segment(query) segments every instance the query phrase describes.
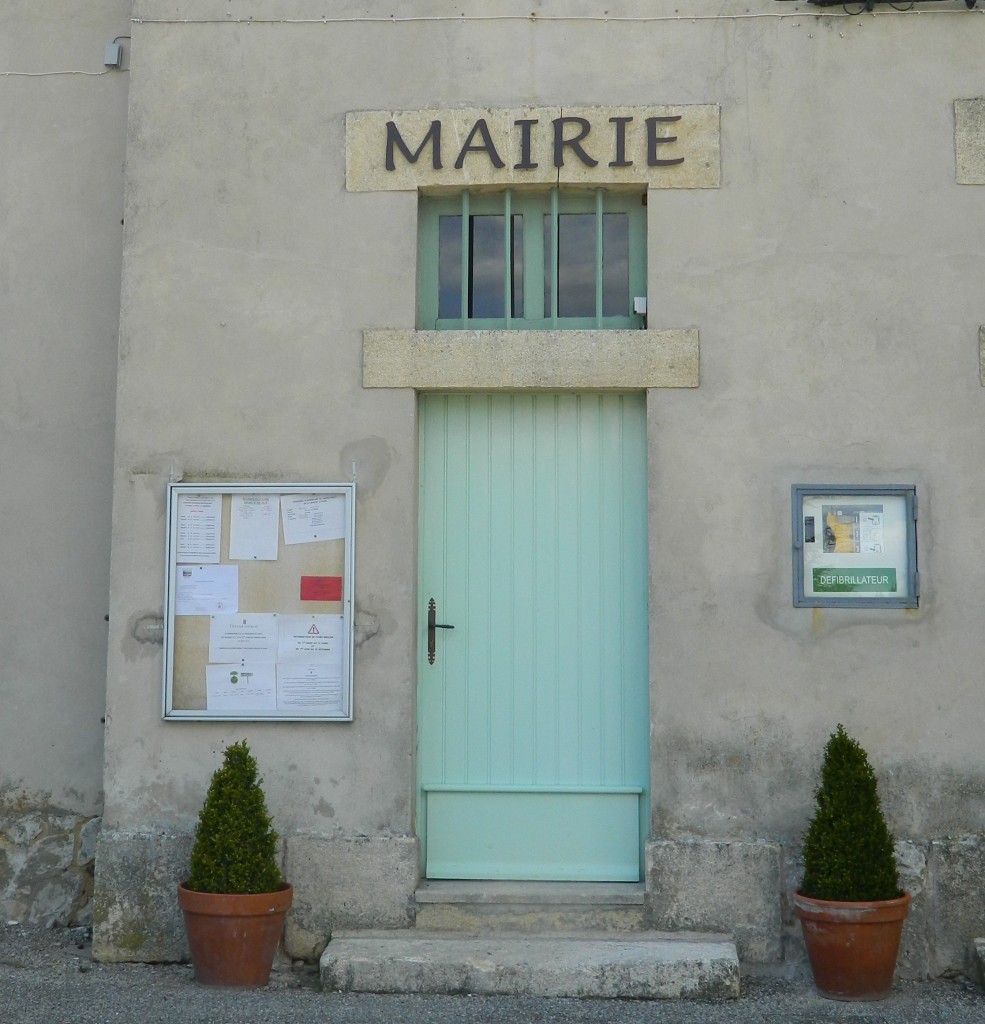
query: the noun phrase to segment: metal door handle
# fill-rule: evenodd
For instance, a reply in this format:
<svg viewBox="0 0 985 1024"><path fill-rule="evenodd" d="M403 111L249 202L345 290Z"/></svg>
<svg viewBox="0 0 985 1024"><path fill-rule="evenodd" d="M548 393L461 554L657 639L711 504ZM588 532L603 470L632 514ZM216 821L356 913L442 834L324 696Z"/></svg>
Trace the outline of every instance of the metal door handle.
<svg viewBox="0 0 985 1024"><path fill-rule="evenodd" d="M454 625L436 623L436 607L435 600L430 598L428 608L427 632L428 642L428 662L433 665L435 661L436 650L435 637L435 629L453 629Z"/></svg>

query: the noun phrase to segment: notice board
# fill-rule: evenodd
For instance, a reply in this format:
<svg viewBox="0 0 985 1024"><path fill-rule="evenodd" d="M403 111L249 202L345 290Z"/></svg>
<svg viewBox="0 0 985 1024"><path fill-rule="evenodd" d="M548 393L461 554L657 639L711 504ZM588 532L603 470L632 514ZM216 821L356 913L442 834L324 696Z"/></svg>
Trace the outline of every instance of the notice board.
<svg viewBox="0 0 985 1024"><path fill-rule="evenodd" d="M179 483L168 486L163 717L169 720L278 720L351 721L352 715L353 590L355 484Z"/></svg>

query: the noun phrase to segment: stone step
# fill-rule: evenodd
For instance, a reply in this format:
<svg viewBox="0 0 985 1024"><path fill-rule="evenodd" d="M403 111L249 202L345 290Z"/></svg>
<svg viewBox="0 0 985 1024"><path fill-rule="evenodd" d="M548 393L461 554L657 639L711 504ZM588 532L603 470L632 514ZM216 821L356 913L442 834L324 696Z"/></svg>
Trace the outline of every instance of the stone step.
<svg viewBox="0 0 985 1024"><path fill-rule="evenodd" d="M320 974L323 990L401 994L462 994L625 999L731 999L739 996L739 964L735 945L728 937L648 932L624 933L604 932L561 935L500 934L477 937L456 933L384 932L334 934L320 960Z"/></svg>
<svg viewBox="0 0 985 1024"><path fill-rule="evenodd" d="M422 882L415 894L417 906L416 926L419 931L459 931L480 934L503 931L531 933L586 931L643 931L644 883L516 882L439 880Z"/></svg>

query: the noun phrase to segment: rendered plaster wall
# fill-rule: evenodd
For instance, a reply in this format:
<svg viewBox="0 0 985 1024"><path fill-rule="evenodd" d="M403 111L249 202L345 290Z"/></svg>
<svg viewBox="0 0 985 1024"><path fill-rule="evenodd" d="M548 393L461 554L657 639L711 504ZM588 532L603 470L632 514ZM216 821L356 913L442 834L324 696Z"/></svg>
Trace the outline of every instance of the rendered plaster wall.
<svg viewBox="0 0 985 1024"><path fill-rule="evenodd" d="M344 115L352 111L581 105L718 104L721 110L721 187L649 191L649 329L700 332L700 387L648 391L651 543L652 839L647 854L650 920L710 925L726 911L739 919L750 960L796 955L787 906L824 740L840 720L871 752L891 823L915 858L940 867L919 915L919 973L952 967L966 941L941 909L971 895L933 846L985 833L979 715L985 438L978 358L985 189L956 183L954 100L977 95L985 19L971 12L892 12L854 17L787 4L692 1L688 20L670 2L595 4L572 1L536 17L514 0L489 3L479 15L451 3L406 3L396 18L367 15L364 5L295 3L137 0L134 15L116 461L108 696L106 846L116 857L154 833L187 835L224 742L247 736L259 758L289 864L293 837L314 837L304 849L301 946L340 915L319 879L331 877L333 845L376 839L347 870L356 906L388 877L391 923L414 889L403 855L413 842L416 642L416 422L413 390L362 387L363 331L414 328L415 193L345 191ZM163 589L164 486L168 479L347 480L357 477L355 721L351 724L178 724L159 721L161 646L154 642ZM914 483L918 489L921 602L917 611L794 610L791 599L790 489L791 483ZM108 919L124 920L133 907L109 854L99 880ZM748 899L696 901L699 883L735 877ZM121 944L108 924L101 949L108 958Z"/></svg>
<svg viewBox="0 0 985 1024"><path fill-rule="evenodd" d="M956 182L954 99L979 93L971 50L982 42L985 21L944 15L819 17L802 10L800 19L739 23L676 74L715 85L710 99L722 102L723 183L720 192L651 194L650 303L658 287L668 323L694 322L701 331L701 387L696 393L650 392L651 507L652 833L675 846L681 871L693 845L777 843L781 856L780 891L768 857L702 857L717 867L703 876L720 891L758 879L765 934L778 901L785 926L784 955L798 956L799 936L786 898L799 879L799 851L826 738L840 721L871 753L891 826L920 865L903 863L918 895L907 934L904 970L915 975L963 969L975 926L945 911L963 900L979 926L985 912L980 885L968 884L967 864L982 868L978 838L985 829L984 766L979 738L981 537L983 399L976 364L984 247L980 227L985 191ZM795 610L791 600L790 485L812 483L915 483L919 499L920 608L915 611ZM698 886L681 884L669 897L696 922L714 923ZM954 842L965 852L961 870L936 851ZM906 98L888 86L905 66ZM653 874L653 902L669 876Z"/></svg>
<svg viewBox="0 0 985 1024"><path fill-rule="evenodd" d="M67 924L87 920L92 885L92 862L102 806L102 765L115 380L122 243L122 197L128 74L103 65L105 43L129 32L129 0L8 0L0 6L0 143L2 157L0 279L0 440L2 553L0 591L0 920Z"/></svg>
<svg viewBox="0 0 985 1024"><path fill-rule="evenodd" d="M978 627L981 421L984 396L976 371L980 294L975 282L985 251L978 228L985 190L956 183L953 100L976 91L971 49L981 41L985 21L922 13L918 16L814 17L739 24L731 46L695 64L693 76L704 80L729 51L735 56L722 81L724 174L721 191L653 194L650 277L671 323L694 319L701 331L701 386L695 393L651 392L652 520L660 526L651 532L654 711L654 831L664 833L798 836L826 737L840 720L866 745L883 780L884 801L899 831L916 838L985 827L980 746L973 717L981 642ZM918 611L795 610L791 602L790 487L791 483L914 483L921 503L918 533L921 597ZM904 102L883 88L902 60L912 85Z"/></svg>

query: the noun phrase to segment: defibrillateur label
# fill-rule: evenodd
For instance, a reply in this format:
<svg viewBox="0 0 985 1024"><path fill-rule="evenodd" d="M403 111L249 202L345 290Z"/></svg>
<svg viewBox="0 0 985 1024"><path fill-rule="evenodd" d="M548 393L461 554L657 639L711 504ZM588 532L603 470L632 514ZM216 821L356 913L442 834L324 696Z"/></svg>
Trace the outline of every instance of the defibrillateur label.
<svg viewBox="0 0 985 1024"><path fill-rule="evenodd" d="M814 593L897 593L897 576L895 568L858 568L854 569L832 568L814 568L812 572Z"/></svg>

